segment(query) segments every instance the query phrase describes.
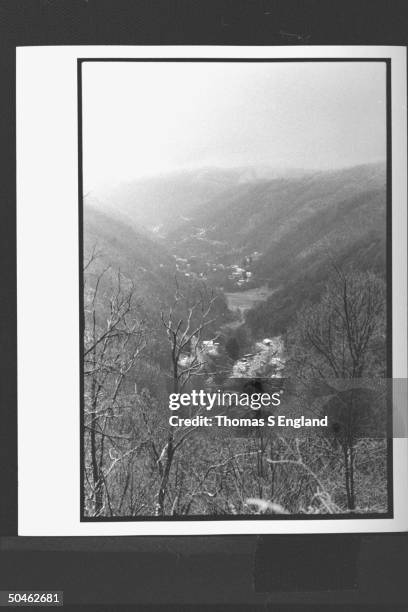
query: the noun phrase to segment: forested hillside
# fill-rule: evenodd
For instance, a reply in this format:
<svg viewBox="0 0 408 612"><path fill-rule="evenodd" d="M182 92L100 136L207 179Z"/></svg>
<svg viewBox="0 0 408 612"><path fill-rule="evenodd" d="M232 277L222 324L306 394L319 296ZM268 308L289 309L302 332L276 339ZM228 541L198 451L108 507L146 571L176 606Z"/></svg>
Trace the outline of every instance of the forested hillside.
<svg viewBox="0 0 408 612"><path fill-rule="evenodd" d="M140 179L121 185L109 193L105 194L103 199L106 205L114 211L126 214L133 222L154 232L164 234L184 223L189 217L190 213L211 198L218 197L231 187L236 187L243 180L250 180L254 177L251 171L238 169L226 170L209 168L192 171L183 171L161 176Z"/></svg>
<svg viewBox="0 0 408 612"><path fill-rule="evenodd" d="M94 250L97 255L92 270L93 274L97 274L107 266L111 266L109 271L115 275L120 270L123 276L134 283L136 296L145 303L148 310L156 310L168 303L171 296L171 289L169 281L174 276L176 269L174 258L170 254L153 236L148 236L145 232L125 223L123 219L118 218L91 206L84 206L84 261L87 262Z"/></svg>
<svg viewBox="0 0 408 612"><path fill-rule="evenodd" d="M265 302L247 312L247 321L254 334L276 334L284 332L304 299L316 300L335 265L357 267L364 270L384 271L385 259L385 243L386 193L384 164L372 164L348 169L330 172L311 173L302 177L256 181L239 185L223 193L222 198L214 198L191 213L193 219L171 234L177 252L200 259L203 272L208 261L232 269L234 263L246 269L249 274L241 288L268 285L274 294Z"/></svg>
<svg viewBox="0 0 408 612"><path fill-rule="evenodd" d="M337 266L343 269L352 268L365 271L375 271L384 277L386 253L385 238L386 196L384 187L367 191L360 195L336 203L326 210L313 213L304 223L296 226L267 250L257 265L255 274L261 278L267 278L269 285L276 289L271 297L248 313L247 322L254 333L278 334L285 331L302 305L306 301L316 302L328 280Z"/></svg>
<svg viewBox="0 0 408 612"><path fill-rule="evenodd" d="M203 292L215 294L210 313L214 323L206 328L205 333L210 337L215 333L219 326L228 321L230 317L224 296L214 288L207 286L203 280L191 277L187 278L178 272L174 257L157 237L126 223L119 215L115 217L90 206L84 206L84 231L85 301L90 300L97 286L97 311L101 319L108 316L107 308L110 304L112 297L119 288L123 293L132 293L132 307L137 314L138 320L142 322L148 336L146 355L161 364L169 362L167 347L166 331L161 322L161 313L173 310L174 316L185 317L189 307ZM196 320L193 315L192 324Z"/></svg>
<svg viewBox="0 0 408 612"><path fill-rule="evenodd" d="M256 515L256 500L269 503L258 512L314 514L386 511L386 439L370 439L357 433L352 410L352 422L339 415L340 429L333 439L332 431L312 436L281 437L273 429L236 431L230 428L174 427L169 426L169 394L200 389L207 390L228 389L237 378L304 377L303 383L320 376L324 401L334 401L331 379L383 376L385 371L385 281L386 191L384 164L374 164L330 172L295 172L283 178L250 169L193 172L143 181L116 190L117 206L112 199L105 206L94 200L84 210L84 384L85 514L91 517L112 516ZM290 396L284 408L287 414L307 414L313 396ZM377 410L385 415L384 404Z"/></svg>
<svg viewBox="0 0 408 612"><path fill-rule="evenodd" d="M190 220L176 231L177 238L186 239L198 228L204 228L209 239L227 242L230 247L265 250L279 240L294 227L302 225L312 214L326 211L339 203L364 193L385 187L385 166L381 164L371 164L353 168L328 172L320 172L308 173L297 178L291 177L272 179L261 179L236 185L223 192L222 197L208 198L205 204L190 211Z"/></svg>

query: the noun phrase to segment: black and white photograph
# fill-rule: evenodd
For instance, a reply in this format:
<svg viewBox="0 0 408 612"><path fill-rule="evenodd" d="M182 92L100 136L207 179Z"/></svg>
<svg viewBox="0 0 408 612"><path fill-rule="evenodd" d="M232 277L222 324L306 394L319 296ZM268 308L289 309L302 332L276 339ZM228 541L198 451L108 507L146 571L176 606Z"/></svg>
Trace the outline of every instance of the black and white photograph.
<svg viewBox="0 0 408 612"><path fill-rule="evenodd" d="M392 447L385 433L390 414L383 382L392 375L390 362L389 189L387 185L387 63L383 61L84 61L80 64L81 244L82 371L81 440L82 520L138 519L253 518L389 517L392 510L390 491Z"/></svg>
<svg viewBox="0 0 408 612"><path fill-rule="evenodd" d="M306 3L260 0L232 2L91 2L6 1L2 9L2 202L3 258L1 428L0 605L157 609L311 609L404 609L407 599L408 464L407 51L403 2Z"/></svg>

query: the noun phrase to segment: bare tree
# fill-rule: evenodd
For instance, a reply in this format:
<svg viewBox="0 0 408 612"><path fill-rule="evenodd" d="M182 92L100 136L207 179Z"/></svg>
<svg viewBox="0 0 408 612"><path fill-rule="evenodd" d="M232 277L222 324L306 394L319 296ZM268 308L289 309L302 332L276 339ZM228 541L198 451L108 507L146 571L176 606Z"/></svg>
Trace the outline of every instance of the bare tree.
<svg viewBox="0 0 408 612"><path fill-rule="evenodd" d="M89 272L98 257L95 248L85 266L86 274L84 292L85 300L84 309L85 318L83 355L84 359L85 404L84 425L85 448L89 451L86 456L85 475L88 494L88 511L94 516L99 516L104 513L113 514L112 502L108 480L119 465L136 452L137 446L122 452L120 441L130 439L114 430L112 423L121 413L126 402L126 395L122 392L136 362L146 344L145 332L143 322L138 318L136 306L134 302L134 288L129 281L123 281L120 271L112 276L109 266L93 274ZM103 287L107 274L110 278Z"/></svg>
<svg viewBox="0 0 408 612"><path fill-rule="evenodd" d="M212 308L216 298L213 293L209 294L204 285L190 305L189 297L182 294L176 280L175 300L168 313L161 312L161 320L166 332L170 348L171 385L173 393L180 393L192 379L196 375L205 367L205 360L201 348L202 333L216 320L211 318ZM166 442L159 455L157 462L160 474L160 480L155 511L156 515L160 516L165 513L165 503L171 471L176 453L196 428L184 428L177 436L169 425ZM187 312L184 318L176 314L181 312Z"/></svg>
<svg viewBox="0 0 408 612"><path fill-rule="evenodd" d="M334 276L327 286L320 303L305 306L298 316L297 323L290 336L291 365L293 370L300 379L319 381L319 390L323 385L326 389L323 395L336 396L327 407L335 404L339 429L336 433L336 438L340 443L343 450L345 482L348 509L355 510L355 446L365 413L362 409L361 393L355 389L355 381L365 377L385 375L385 296L384 281L372 273L344 272L336 267ZM319 393L315 382L310 394ZM347 381L351 382L347 388L343 387ZM334 382L341 382L340 386Z"/></svg>

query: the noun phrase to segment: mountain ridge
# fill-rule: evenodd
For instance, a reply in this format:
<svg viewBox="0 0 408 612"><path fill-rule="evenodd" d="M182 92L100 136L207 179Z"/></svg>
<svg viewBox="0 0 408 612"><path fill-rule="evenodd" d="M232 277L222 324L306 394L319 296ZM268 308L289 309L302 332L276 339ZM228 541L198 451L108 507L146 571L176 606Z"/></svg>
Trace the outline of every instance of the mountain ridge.
<svg viewBox="0 0 408 612"><path fill-rule="evenodd" d="M85 207L85 226L89 242L91 236L105 240L105 246L123 270L135 275L135 269L129 270L129 261L137 261L136 278L143 292L154 296L161 286L166 287L169 277L179 273L189 283L196 277L228 292L268 284L274 294L263 303L256 305L246 315L246 321L254 333L283 333L303 300L317 300L334 265L347 266L353 265L383 273L385 262L386 190L386 168L383 162L335 170L313 172L290 177L267 178L239 181L240 172L220 172L209 169L190 173L188 178L181 172L181 191L185 196L193 189L197 176L201 176L195 197L187 203L182 201L173 212L172 202L180 193L177 188L165 198L165 187L170 179L166 177L159 190L154 186L153 200L161 193L164 199L151 218L167 226L167 232L149 231L128 209L100 210L100 204ZM251 259L248 278L238 286L230 275L231 267L240 268L244 259ZM188 208L189 218L166 222L166 215L173 213L173 217ZM215 178L217 194L210 197L206 185ZM171 292L159 289L164 304L169 300ZM145 209L142 217L150 219Z"/></svg>

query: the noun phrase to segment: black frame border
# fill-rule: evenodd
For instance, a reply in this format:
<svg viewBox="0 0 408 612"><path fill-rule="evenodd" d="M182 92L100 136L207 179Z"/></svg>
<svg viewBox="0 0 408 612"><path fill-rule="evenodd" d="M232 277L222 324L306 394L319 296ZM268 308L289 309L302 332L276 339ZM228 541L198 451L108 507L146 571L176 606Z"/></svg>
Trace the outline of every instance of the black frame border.
<svg viewBox="0 0 408 612"><path fill-rule="evenodd" d="M183 522L220 522L242 520L246 521L319 520L357 520L394 519L393 448L393 418L392 389L389 398L389 406L387 416L387 481L388 513L353 513L308 515L304 514L282 515L236 515L226 516L194 515L183 517L163 517L147 516L129 517L125 516L107 517L84 517L84 390L83 355L84 314L83 291L84 287L83 278L83 149L82 128L83 124L82 103L82 64L86 62L181 63L301 63L309 62L330 63L366 63L381 62L386 64L386 296L386 326L387 378L392 380L393 339L392 318L392 113L391 58L384 57L374 58L322 58L157 58L110 58L98 57L88 58L77 58L77 118L78 132L77 136L78 150L78 230L79 280L79 359L80 369L79 375L80 387L80 505L79 514L81 523L111 523L122 522L133 523L150 522L154 523Z"/></svg>

